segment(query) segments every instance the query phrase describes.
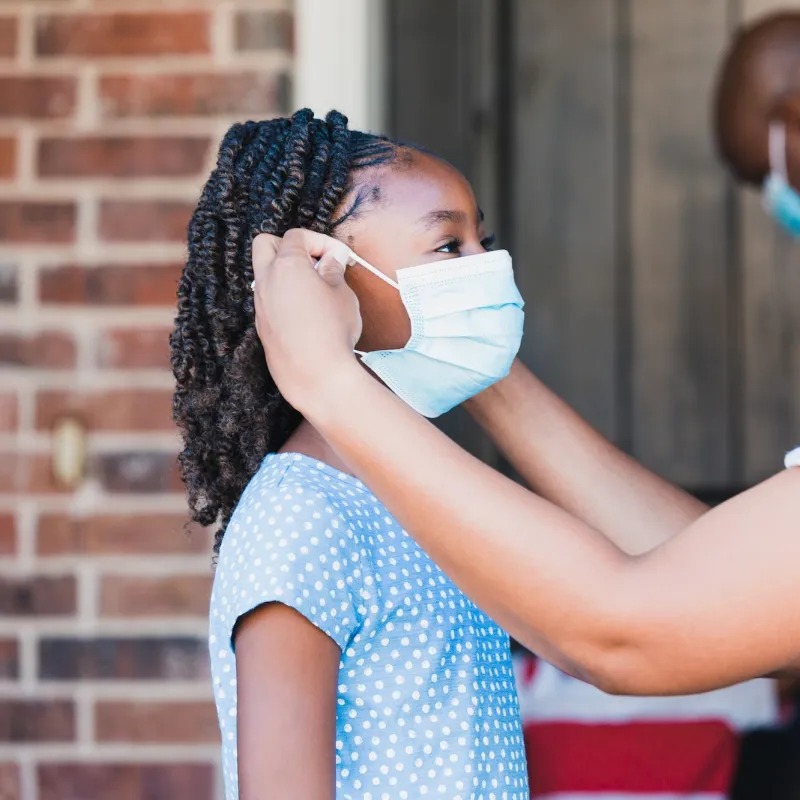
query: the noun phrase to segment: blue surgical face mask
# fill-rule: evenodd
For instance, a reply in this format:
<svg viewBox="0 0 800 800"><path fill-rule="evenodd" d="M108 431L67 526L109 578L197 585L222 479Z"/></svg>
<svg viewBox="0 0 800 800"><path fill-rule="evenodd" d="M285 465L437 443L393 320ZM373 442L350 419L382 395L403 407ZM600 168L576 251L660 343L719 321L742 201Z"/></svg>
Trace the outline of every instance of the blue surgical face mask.
<svg viewBox="0 0 800 800"><path fill-rule="evenodd" d="M776 122L771 124L769 132L769 146L770 174L764 183L763 196L765 207L770 216L793 236L800 237L800 194L789 185L786 158L786 132L784 124Z"/></svg>
<svg viewBox="0 0 800 800"><path fill-rule="evenodd" d="M435 418L467 400L506 376L520 347L523 328L523 300L514 281L511 258L507 251L495 251L397 270L396 282L353 253L353 259L398 290L411 322L411 337L403 349L358 352L364 362L390 389L419 413L430 418Z"/></svg>

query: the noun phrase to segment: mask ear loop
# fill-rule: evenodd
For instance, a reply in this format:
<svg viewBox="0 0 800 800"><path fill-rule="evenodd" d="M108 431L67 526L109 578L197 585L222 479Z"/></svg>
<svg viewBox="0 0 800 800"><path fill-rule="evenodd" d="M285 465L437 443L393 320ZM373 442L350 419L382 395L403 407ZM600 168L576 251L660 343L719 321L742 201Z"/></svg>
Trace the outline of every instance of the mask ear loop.
<svg viewBox="0 0 800 800"><path fill-rule="evenodd" d="M350 260L347 265L351 265L353 262L357 263L365 268L370 272L400 292L399 284L384 274L352 251L351 249L349 252ZM364 357L368 355L366 352L360 351L354 348L353 352L360 356Z"/></svg>
<svg viewBox="0 0 800 800"><path fill-rule="evenodd" d="M373 274L399 291L400 289L399 284L384 274L352 251L349 253L351 261L355 262L364 267Z"/></svg>
<svg viewBox="0 0 800 800"><path fill-rule="evenodd" d="M786 181L788 181L786 134L785 124L781 122L772 122L769 127L769 132L768 136L770 169Z"/></svg>

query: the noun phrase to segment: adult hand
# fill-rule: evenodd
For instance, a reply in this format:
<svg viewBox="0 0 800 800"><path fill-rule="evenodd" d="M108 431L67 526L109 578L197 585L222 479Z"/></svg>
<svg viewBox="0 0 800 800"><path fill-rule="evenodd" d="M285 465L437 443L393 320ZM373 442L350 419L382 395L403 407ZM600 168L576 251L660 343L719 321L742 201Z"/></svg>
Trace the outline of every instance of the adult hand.
<svg viewBox="0 0 800 800"><path fill-rule="evenodd" d="M329 386L340 372L356 365L352 350L361 335L361 320L357 298L344 281L344 271L350 260L350 251L343 243L325 235L298 229L287 232L283 238L261 234L253 242L253 257L256 327L265 351L270 372L284 397L300 411L320 395L320 387Z"/></svg>

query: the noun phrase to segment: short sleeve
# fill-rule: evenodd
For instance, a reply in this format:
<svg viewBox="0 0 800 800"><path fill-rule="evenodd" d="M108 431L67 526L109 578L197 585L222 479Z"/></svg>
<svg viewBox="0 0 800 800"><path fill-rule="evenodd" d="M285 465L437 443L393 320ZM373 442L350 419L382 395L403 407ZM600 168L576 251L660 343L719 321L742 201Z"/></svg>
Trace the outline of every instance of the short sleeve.
<svg viewBox="0 0 800 800"><path fill-rule="evenodd" d="M788 453L785 460L785 464L786 468L800 467L800 448L797 448L792 451Z"/></svg>
<svg viewBox="0 0 800 800"><path fill-rule="evenodd" d="M331 638L343 652L363 620L361 603L363 554L356 537L336 503L324 494L297 481L284 480L277 485L256 483L248 488L228 527L221 548L212 602L223 621L230 639L238 618L266 603L279 602L296 610Z"/></svg>

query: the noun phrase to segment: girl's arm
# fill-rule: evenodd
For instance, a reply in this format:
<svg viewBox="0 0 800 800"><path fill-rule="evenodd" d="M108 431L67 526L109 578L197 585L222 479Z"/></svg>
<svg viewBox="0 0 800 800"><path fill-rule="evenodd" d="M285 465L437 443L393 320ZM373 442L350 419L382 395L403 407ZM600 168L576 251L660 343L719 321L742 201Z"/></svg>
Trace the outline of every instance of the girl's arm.
<svg viewBox="0 0 800 800"><path fill-rule="evenodd" d="M627 553L637 555L651 550L688 526L709 509L685 492L658 477L616 448L543 384L520 362L516 360L508 377L469 401L465 407L488 433L529 486L540 495L601 532Z"/></svg>
<svg viewBox="0 0 800 800"><path fill-rule="evenodd" d="M235 633L238 704L237 734L238 740L239 796L242 800L267 800L271 798L295 798L299 800L332 800L335 796L335 733L337 682L340 652L335 642L295 610L279 603L270 603L257 609L241 619Z"/></svg>
<svg viewBox="0 0 800 800"><path fill-rule="evenodd" d="M458 585L521 642L561 668L611 691L648 694L697 692L768 673L796 662L800 653L800 580L800 470L791 470L701 517L689 528L647 556L629 558L588 525L520 487L468 455L361 369L350 352L359 331L349 290L341 282L332 287L315 276L309 253L320 254L314 240L297 232L285 236L276 258L260 256L265 246L255 242L258 326L273 377L287 397L316 427Z"/></svg>

